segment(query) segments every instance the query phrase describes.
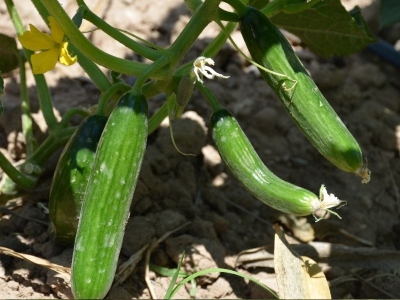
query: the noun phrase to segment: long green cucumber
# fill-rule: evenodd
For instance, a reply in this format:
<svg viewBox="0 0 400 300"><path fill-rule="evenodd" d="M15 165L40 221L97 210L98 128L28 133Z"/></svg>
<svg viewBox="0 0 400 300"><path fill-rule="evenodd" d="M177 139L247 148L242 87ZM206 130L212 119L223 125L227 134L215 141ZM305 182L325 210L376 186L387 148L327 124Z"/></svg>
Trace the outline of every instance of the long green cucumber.
<svg viewBox="0 0 400 300"><path fill-rule="evenodd" d="M98 115L92 115L83 120L65 147L58 162L54 175L51 187L49 201L49 214L51 222L50 229L50 233L53 239L60 243L67 244L73 244L78 224L78 219L84 195L95 158L96 149L105 125L107 121L107 117Z"/></svg>
<svg viewBox="0 0 400 300"><path fill-rule="evenodd" d="M102 298L107 294L113 280L122 243L125 225L129 217L129 211L145 150L148 130L147 107L147 101L143 95L127 93L119 101L108 120L99 143L93 168L83 202L74 248L72 264L71 285L74 296L81 299Z"/></svg>
<svg viewBox="0 0 400 300"><path fill-rule="evenodd" d="M266 204L282 212L299 216L315 215L316 211L330 211L329 208L344 204L346 202L337 199L334 195L327 193L324 185L321 188L319 197L310 191L292 184L281 179L272 173L264 164L256 152L236 120L229 111L221 107L214 110L211 118L212 136L222 159L236 179L244 185L244 186L252 195Z"/></svg>
<svg viewBox="0 0 400 300"><path fill-rule="evenodd" d="M277 95L292 118L315 148L327 159L341 170L357 174L363 178L363 182L368 182L370 173L364 164L362 153L358 143L329 104L310 76L286 39L274 24L256 8L248 7L240 18L240 30L249 51L254 61L271 72L267 72L260 68L261 74Z"/></svg>

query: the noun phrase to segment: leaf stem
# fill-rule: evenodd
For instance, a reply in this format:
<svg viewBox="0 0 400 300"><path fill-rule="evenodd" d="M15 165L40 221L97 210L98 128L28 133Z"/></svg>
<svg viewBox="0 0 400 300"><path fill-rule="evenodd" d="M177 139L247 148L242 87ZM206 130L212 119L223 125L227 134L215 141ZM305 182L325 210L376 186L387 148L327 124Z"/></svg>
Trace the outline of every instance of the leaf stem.
<svg viewBox="0 0 400 300"><path fill-rule="evenodd" d="M25 189L30 189L34 187L36 183L36 181L34 178L24 174L17 169L17 168L13 166L11 162L6 158L2 152L0 152L0 164L1 168L8 177L19 186Z"/></svg>
<svg viewBox="0 0 400 300"><path fill-rule="evenodd" d="M57 125L57 121L53 111L53 108L49 90L44 76L43 74L34 74L34 78L36 83L37 91L38 96L41 109L46 123L50 131ZM6 0L6 5L15 29L18 35L22 34L24 30L22 22L12 0ZM33 52L24 48L24 52L26 57L28 61L30 61L30 57Z"/></svg>
<svg viewBox="0 0 400 300"><path fill-rule="evenodd" d="M173 60L172 65L177 65L193 44L197 39L204 29L209 23L213 21L215 15L221 0L205 0L194 12L191 19L181 33L173 43L168 49L169 53L173 54Z"/></svg>
<svg viewBox="0 0 400 300"><path fill-rule="evenodd" d="M72 108L68 110L63 114L62 119L59 124L60 127L62 128L67 127L69 122L73 116L78 115L83 116L81 117L86 117L90 114L89 113L87 110L80 108Z"/></svg>
<svg viewBox="0 0 400 300"><path fill-rule="evenodd" d="M140 44L133 40L129 38L124 34L115 28L110 25L102 19L95 14L85 5L84 9L82 10L84 19L90 22L96 26L101 30L107 34L136 53L150 60L154 61L160 57L163 53L160 51L149 48Z"/></svg>
<svg viewBox="0 0 400 300"><path fill-rule="evenodd" d="M25 55L20 51L18 62L19 60L20 78L21 100L21 114L22 132L24 136L25 140L26 148L26 154L28 158L31 155L34 149L34 145L35 141L33 134L32 120L30 106L26 81L25 57Z"/></svg>
<svg viewBox="0 0 400 300"><path fill-rule="evenodd" d="M98 114L106 116L110 113L107 110L108 103L109 99L116 95L117 94L119 99L120 98L120 94L124 94L132 88L130 86L122 82L118 82L114 84L111 87L101 95L98 104L97 110L97 114Z"/></svg>
<svg viewBox="0 0 400 300"><path fill-rule="evenodd" d="M226 3L227 3L233 7L238 14L240 18L241 17L245 15L247 11L247 5L246 5L240 0L222 0Z"/></svg>
<svg viewBox="0 0 400 300"><path fill-rule="evenodd" d="M58 1L50 0L42 0L42 2L52 16L56 19L62 30L79 51L94 62L99 64L111 70L128 75L137 76L141 74L148 66L146 64L134 61L123 59L109 54L101 50L92 44L78 29L73 23L59 3ZM161 70L159 70L152 74L152 78L159 79L164 79L168 77L168 72Z"/></svg>
<svg viewBox="0 0 400 300"><path fill-rule="evenodd" d="M222 107L218 101L215 96L210 89L201 83L197 81L196 82L196 86L200 91L209 103L211 105L213 112L215 112L220 109L222 108Z"/></svg>

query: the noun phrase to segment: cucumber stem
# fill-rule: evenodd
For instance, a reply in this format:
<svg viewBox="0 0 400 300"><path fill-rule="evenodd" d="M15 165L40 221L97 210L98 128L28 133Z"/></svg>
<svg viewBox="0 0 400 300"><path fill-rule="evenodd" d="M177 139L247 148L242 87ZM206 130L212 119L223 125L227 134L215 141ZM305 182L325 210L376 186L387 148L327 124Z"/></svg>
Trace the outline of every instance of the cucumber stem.
<svg viewBox="0 0 400 300"><path fill-rule="evenodd" d="M148 59L153 61L159 58L162 54L162 52L144 46L129 38L118 30L100 18L89 9L85 3L83 11L82 9L83 14L83 18L95 25L98 28L122 44L136 53Z"/></svg>
<svg viewBox="0 0 400 300"><path fill-rule="evenodd" d="M108 102L112 97L118 93L126 93L131 87L128 85L122 82L118 82L114 84L100 96L97 109L97 114L106 116L110 113L106 111L107 106Z"/></svg>
<svg viewBox="0 0 400 300"><path fill-rule="evenodd" d="M238 0L222 0L226 3L232 6L238 14L240 18L246 14L247 10L247 5L245 5L242 1Z"/></svg>
<svg viewBox="0 0 400 300"><path fill-rule="evenodd" d="M89 114L88 110L87 110L80 108L71 108L63 114L62 119L59 124L61 128L66 127L67 127L70 120L73 116L78 115L85 117L87 117Z"/></svg>
<svg viewBox="0 0 400 300"><path fill-rule="evenodd" d="M20 72L21 98L21 115L22 131L25 139L26 147L26 156L28 157L32 154L34 150L34 146L36 143L33 133L33 123L31 115L31 111L30 106L27 86L26 81L26 72L25 63L26 61L23 52L19 51L19 57L18 57Z"/></svg>
<svg viewBox="0 0 400 300"><path fill-rule="evenodd" d="M212 108L213 112L215 112L222 108L222 107L214 95L209 88L205 86L201 83L197 81L196 81L195 85L205 97L207 101L208 101Z"/></svg>

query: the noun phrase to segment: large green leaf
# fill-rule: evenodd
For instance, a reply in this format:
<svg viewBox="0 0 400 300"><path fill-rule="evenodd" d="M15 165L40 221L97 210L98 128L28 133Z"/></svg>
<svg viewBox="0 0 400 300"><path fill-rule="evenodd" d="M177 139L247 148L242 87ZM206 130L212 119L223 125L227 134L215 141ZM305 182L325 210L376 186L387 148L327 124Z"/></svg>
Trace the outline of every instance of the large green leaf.
<svg viewBox="0 0 400 300"><path fill-rule="evenodd" d="M0 33L0 72L5 73L9 72L18 67L18 51L15 39Z"/></svg>
<svg viewBox="0 0 400 300"><path fill-rule="evenodd" d="M365 22L360 26L357 22L345 9L340 2L340 0L324 0L297 14L290 14L280 13L270 18L276 25L289 31L296 35L314 52L323 57L329 57L333 55L349 55L357 52L376 40L376 39L368 29L363 26Z"/></svg>
<svg viewBox="0 0 400 300"><path fill-rule="evenodd" d="M398 0L381 0L380 21L380 28L383 28L387 26L391 25L395 23L400 22L400 1Z"/></svg>

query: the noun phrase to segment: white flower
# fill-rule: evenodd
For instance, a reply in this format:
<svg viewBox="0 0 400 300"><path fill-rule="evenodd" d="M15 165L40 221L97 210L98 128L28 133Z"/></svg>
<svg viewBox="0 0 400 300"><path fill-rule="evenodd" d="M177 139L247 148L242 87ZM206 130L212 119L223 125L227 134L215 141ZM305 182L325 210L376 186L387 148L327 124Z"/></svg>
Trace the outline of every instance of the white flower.
<svg viewBox="0 0 400 300"><path fill-rule="evenodd" d="M313 214L315 218L316 222L323 219L326 215L329 212L335 215L339 218L341 219L341 218L337 213L332 211L330 208L337 208L337 209L347 204L347 201L341 200L337 198L333 193L329 194L326 189L326 188L323 184L320 189L319 198L319 203L313 203L316 205L313 207L314 211ZM324 212L323 216L318 218L315 214L318 211Z"/></svg>
<svg viewBox="0 0 400 300"><path fill-rule="evenodd" d="M203 75L208 78L213 79L214 77L225 78L223 79L229 78L229 76L225 76L216 72L212 68L207 65L209 65L213 66L214 62L211 58L207 58L203 56L199 56L194 62L193 65L194 69L193 70L196 76L197 80L201 83L203 83L202 76L200 75Z"/></svg>

